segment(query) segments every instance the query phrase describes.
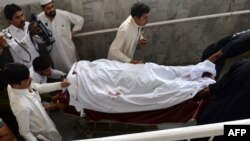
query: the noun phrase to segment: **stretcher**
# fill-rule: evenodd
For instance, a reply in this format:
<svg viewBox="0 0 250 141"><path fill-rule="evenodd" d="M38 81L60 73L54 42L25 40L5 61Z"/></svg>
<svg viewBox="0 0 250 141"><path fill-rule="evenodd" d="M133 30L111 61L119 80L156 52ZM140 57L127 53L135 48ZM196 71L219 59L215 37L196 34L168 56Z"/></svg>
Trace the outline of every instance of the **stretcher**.
<svg viewBox="0 0 250 141"><path fill-rule="evenodd" d="M196 65L182 66L164 66L152 63L148 63L139 65L133 65L116 61L112 61L104 59L100 59L92 62L88 61L80 61L74 64L67 77L71 84L68 88L69 93L67 97L67 102L75 107L76 111L81 112L80 115L89 121L109 120L126 123L141 124L177 123L184 123L197 118L207 102L195 96L199 91L210 84L215 83L215 81L211 78L201 76L205 72L209 72L209 74L214 74L215 72L214 64L208 61L201 62ZM75 111L71 109L70 112Z"/></svg>
<svg viewBox="0 0 250 141"><path fill-rule="evenodd" d="M195 96L195 98L188 100L174 106L168 108L155 110L143 111L139 112L117 113L108 113L96 111L89 109L84 109L84 114L83 118L87 120L88 121L97 121L95 122L106 120L131 124L146 124L150 125L151 124L172 123L184 124L188 122L191 122L196 121L199 116L199 115L208 104L210 100L209 99L203 100L205 99L196 98ZM59 101L62 103L68 103L69 101L69 94L66 92L59 95ZM80 116L80 112L77 112L75 108L72 106L67 106L69 107L64 110L64 112Z"/></svg>
<svg viewBox="0 0 250 141"><path fill-rule="evenodd" d="M84 109L85 117L86 120L92 120L96 121L105 120L109 120L121 122L125 123L142 124L151 124L172 123L176 123L185 124L185 123L197 120L199 113L203 110L207 103L202 100L187 100L187 101L169 108L156 110L144 111L140 112L122 113L107 113L95 111L87 109Z"/></svg>

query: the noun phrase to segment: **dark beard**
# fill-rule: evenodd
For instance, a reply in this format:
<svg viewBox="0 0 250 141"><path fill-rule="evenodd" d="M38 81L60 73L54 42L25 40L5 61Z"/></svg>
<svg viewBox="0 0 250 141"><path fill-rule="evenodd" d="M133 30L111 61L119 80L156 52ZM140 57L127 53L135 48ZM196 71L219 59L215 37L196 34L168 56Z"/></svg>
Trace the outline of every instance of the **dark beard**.
<svg viewBox="0 0 250 141"><path fill-rule="evenodd" d="M17 27L23 29L25 25L25 21L23 21L18 25L14 25Z"/></svg>
<svg viewBox="0 0 250 141"><path fill-rule="evenodd" d="M48 17L54 18L56 15L56 11L52 11L54 12L51 12L47 14L45 13Z"/></svg>

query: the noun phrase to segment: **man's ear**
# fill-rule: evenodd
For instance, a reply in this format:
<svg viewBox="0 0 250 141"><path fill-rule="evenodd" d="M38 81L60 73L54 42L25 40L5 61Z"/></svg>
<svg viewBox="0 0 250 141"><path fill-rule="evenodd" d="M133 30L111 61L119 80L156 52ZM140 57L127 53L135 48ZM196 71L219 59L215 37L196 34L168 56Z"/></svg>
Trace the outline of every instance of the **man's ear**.
<svg viewBox="0 0 250 141"><path fill-rule="evenodd" d="M13 24L12 20L7 20L9 24Z"/></svg>

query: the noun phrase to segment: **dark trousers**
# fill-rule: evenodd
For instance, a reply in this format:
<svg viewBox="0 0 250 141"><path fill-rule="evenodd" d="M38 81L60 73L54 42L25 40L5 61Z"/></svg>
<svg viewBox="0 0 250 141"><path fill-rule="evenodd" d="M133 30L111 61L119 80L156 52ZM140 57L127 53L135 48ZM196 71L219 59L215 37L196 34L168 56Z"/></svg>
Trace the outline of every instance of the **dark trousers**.
<svg viewBox="0 0 250 141"><path fill-rule="evenodd" d="M233 65L227 73L218 81L214 84L210 85L209 88L214 97L209 105L203 111L198 119L198 123L199 125L206 124L222 122L250 118L250 59L245 59ZM223 137L218 137L214 139L216 140L223 140Z"/></svg>
<svg viewBox="0 0 250 141"><path fill-rule="evenodd" d="M213 99L206 109L204 110L199 119L199 124L204 124L222 122L226 121L237 120L246 118L250 118L250 59L247 59L240 61L232 66L228 72L218 81L214 84L210 85L209 88L210 92L214 95Z"/></svg>

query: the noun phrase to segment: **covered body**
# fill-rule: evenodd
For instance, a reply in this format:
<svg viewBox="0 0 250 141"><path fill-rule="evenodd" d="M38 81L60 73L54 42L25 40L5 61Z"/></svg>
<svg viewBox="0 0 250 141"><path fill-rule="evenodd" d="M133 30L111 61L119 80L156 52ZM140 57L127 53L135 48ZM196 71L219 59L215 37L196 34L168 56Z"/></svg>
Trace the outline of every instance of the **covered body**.
<svg viewBox="0 0 250 141"><path fill-rule="evenodd" d="M206 77L202 77L203 72L208 72L215 75L215 65L207 60L196 65L184 66L165 66L152 63L140 64L135 65L127 63L121 63L117 61L111 61L102 59L91 62L87 61L80 61L74 64L67 78L71 83L71 85L68 89L70 93L70 105L75 106L78 111L85 109L89 109L102 112L111 113L120 113L144 111L167 108L175 105L192 98L202 89L210 84L216 83L213 79Z"/></svg>

